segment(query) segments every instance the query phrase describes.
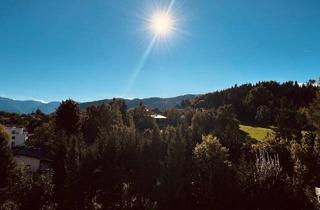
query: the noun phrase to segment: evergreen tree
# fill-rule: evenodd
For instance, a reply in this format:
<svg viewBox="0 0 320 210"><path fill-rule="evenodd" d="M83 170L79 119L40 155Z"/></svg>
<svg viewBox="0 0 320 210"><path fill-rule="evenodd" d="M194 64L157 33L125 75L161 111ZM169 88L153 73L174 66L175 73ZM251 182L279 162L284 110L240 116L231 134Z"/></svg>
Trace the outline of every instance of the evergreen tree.
<svg viewBox="0 0 320 210"><path fill-rule="evenodd" d="M75 134L79 133L80 123L80 110L77 103L76 102L69 99L70 100L63 101L58 108L56 112L56 126L58 130L63 131L68 135Z"/></svg>
<svg viewBox="0 0 320 210"><path fill-rule="evenodd" d="M228 149L222 146L217 138L210 135L203 138L203 142L195 147L194 152L194 156L196 163L197 168L196 169L195 184L194 194L195 192L196 199L199 204L200 209L230 209L233 205L233 199L236 198L231 195L235 192L235 182L232 171L231 166L231 162L227 159L229 158Z"/></svg>
<svg viewBox="0 0 320 210"><path fill-rule="evenodd" d="M190 208L190 205L192 205L191 199L191 175L188 170L187 164L186 139L185 135L180 127L176 128L170 127L165 130L165 140L167 143L167 150L160 181L161 185L161 199L159 205L160 208L165 209L183 209Z"/></svg>
<svg viewBox="0 0 320 210"><path fill-rule="evenodd" d="M267 126L271 124L272 117L272 113L269 107L265 105L262 105L258 107L257 110L255 117L256 122L263 126Z"/></svg>
<svg viewBox="0 0 320 210"><path fill-rule="evenodd" d="M9 136L6 132L3 126L0 125L0 204L2 200L3 201L5 195L6 189L8 186L11 175L12 176L15 165L13 158L12 153L8 145Z"/></svg>
<svg viewBox="0 0 320 210"><path fill-rule="evenodd" d="M310 106L309 110L308 111L308 117L309 119L316 129L318 137L320 138L320 93L319 91L316 98Z"/></svg>

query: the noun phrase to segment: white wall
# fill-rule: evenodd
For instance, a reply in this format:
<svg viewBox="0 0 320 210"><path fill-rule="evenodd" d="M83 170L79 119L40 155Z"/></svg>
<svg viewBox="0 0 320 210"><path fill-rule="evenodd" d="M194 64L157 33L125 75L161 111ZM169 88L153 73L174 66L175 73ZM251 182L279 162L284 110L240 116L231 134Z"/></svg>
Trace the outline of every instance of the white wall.
<svg viewBox="0 0 320 210"><path fill-rule="evenodd" d="M36 171L39 169L40 163L40 159L35 158L31 157L17 155L15 156L14 157L14 158L17 164L19 165L26 166L30 167L31 170L35 172Z"/></svg>
<svg viewBox="0 0 320 210"><path fill-rule="evenodd" d="M9 127L6 128L6 129L10 137L9 142L9 146L11 147L12 145L17 146L24 146L27 139L28 139L28 135L27 132L25 132L23 128Z"/></svg>

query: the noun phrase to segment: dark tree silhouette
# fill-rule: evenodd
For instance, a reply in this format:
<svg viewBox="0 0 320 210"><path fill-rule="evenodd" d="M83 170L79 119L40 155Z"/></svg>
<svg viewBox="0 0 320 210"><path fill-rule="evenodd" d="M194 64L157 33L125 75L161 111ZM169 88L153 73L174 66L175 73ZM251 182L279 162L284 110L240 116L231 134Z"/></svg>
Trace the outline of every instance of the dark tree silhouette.
<svg viewBox="0 0 320 210"><path fill-rule="evenodd" d="M64 131L67 135L75 134L79 132L80 124L80 110L77 103L75 101L68 99L70 100L63 101L56 111L56 126L60 131Z"/></svg>

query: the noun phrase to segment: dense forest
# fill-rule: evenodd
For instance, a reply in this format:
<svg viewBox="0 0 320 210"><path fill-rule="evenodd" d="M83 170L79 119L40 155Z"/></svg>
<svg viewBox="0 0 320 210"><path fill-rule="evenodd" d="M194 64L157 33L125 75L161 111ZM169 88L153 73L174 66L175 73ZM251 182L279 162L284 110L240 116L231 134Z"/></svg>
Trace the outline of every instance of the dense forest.
<svg viewBox="0 0 320 210"><path fill-rule="evenodd" d="M24 127L32 134L27 145L39 148L43 151L49 166L49 171L33 173L15 163L12 152L7 145L8 136L1 125L0 130L0 209L43 210L83 209L88 210L98 209L123 210L131 209L160 210L176 209L225 210L229 209L252 210L320 209L319 204L315 196L315 187L320 185L320 95L318 83L311 81L306 84L267 82L237 86L228 89L199 96L192 101L184 100L179 107L163 111L150 109L141 103L137 108L129 109L124 101L116 99L107 104L89 107L83 112L77 103L71 100L63 101L54 114L46 115L39 111L26 115L0 113L0 123L4 125L11 124ZM240 124L258 125L275 129L276 135L267 137L261 142L255 141L239 129ZM156 113L164 115L167 119L155 119L150 116Z"/></svg>

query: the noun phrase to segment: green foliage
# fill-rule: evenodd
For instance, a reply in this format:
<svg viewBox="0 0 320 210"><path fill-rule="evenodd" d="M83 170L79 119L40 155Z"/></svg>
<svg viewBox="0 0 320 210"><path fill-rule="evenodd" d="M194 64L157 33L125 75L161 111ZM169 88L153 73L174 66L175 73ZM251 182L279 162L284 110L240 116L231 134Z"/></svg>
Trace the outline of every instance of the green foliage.
<svg viewBox="0 0 320 210"><path fill-rule="evenodd" d="M312 130L311 123L317 130L317 102L308 110L300 100L306 98L312 98L313 87L309 86L299 87L294 83L282 84L272 82L260 84L256 86L246 85L204 96L201 100L196 99L192 105L207 109L193 109L189 104L186 110L171 109L161 113L168 116L167 121L160 125L151 116L152 112L142 105L128 112L124 101L114 100L109 104L89 108L81 113L76 103L70 100L63 103L54 116L44 116L40 113L33 113L32 117L22 116L27 126L29 122L34 134L29 144L44 149L51 170L47 173L34 173L16 167L12 159L12 155L7 146L6 135L0 131L0 165L8 175L1 174L5 193L1 194L1 208L6 209L114 209L118 210L141 209L167 210L172 209L243 209L250 210L315 209L312 191L314 186L319 186L320 156L320 140ZM271 130L262 128L239 125L238 119L245 119L248 113L250 120L258 120L262 126L278 122L279 128L276 134ZM241 130L247 132L251 137L265 140L251 143ZM301 98L297 99L279 99L284 94ZM298 135L306 126L311 129L302 136ZM310 122L306 122L305 113L307 113ZM271 113L278 117L268 118ZM278 93L279 89L285 93Z"/></svg>
<svg viewBox="0 0 320 210"><path fill-rule="evenodd" d="M316 98L313 102L310 106L310 107L308 111L308 117L309 119L312 123L316 129L319 139L320 137L320 94L319 91Z"/></svg>
<svg viewBox="0 0 320 210"><path fill-rule="evenodd" d="M164 114L167 118L167 124L172 126L176 126L180 124L181 124L181 116L178 110L174 109L169 109L164 112Z"/></svg>
<svg viewBox="0 0 320 210"><path fill-rule="evenodd" d="M11 174L12 176L12 171L14 168L15 163L14 165L13 157L8 144L9 136L6 132L3 126L0 125L0 173L0 189L4 190L6 186L7 187ZM0 197L1 199L1 194Z"/></svg>
<svg viewBox="0 0 320 210"><path fill-rule="evenodd" d="M237 117L239 121L253 124L257 123L256 118L257 110L259 106L266 106L272 111L271 123L275 123L276 121L278 111L281 107L281 100L285 99L287 104L286 105L292 104L295 110L299 110L300 108L307 107L314 99L318 90L317 87L309 83L305 85L300 85L296 82L286 82L281 84L273 81L263 82L255 84L246 84L239 86L235 86L226 90L218 91L199 96L192 102L192 106L196 108L213 109L228 104L232 104Z"/></svg>
<svg viewBox="0 0 320 210"><path fill-rule="evenodd" d="M84 136L86 143L91 144L95 142L97 140L100 130L105 130L106 132L110 131L114 127L121 126L124 122L128 121L129 124L129 119L125 119L127 115L123 116L121 112L124 112L125 106L120 102L113 101L112 104L104 104L98 107L92 106L94 107L89 107L86 112L86 118L85 118L82 130L83 130Z"/></svg>
<svg viewBox="0 0 320 210"><path fill-rule="evenodd" d="M272 114L271 110L268 106L264 105L262 105L258 107L256 112L255 119L257 123L264 126L269 125L270 125L272 121L272 116L271 118Z"/></svg>
<svg viewBox="0 0 320 210"><path fill-rule="evenodd" d="M188 200L187 199L190 194L190 182L190 178L186 175L188 174L187 157L187 142L186 137L183 132L181 128L176 129L172 127L168 127L165 131L164 136L167 146L166 156L165 157L160 180L160 187L161 203L158 205L163 208L178 209L182 208L183 209L187 207L187 203L182 201ZM169 193L172 196L168 196Z"/></svg>
<svg viewBox="0 0 320 210"><path fill-rule="evenodd" d="M278 114L276 121L276 125L278 130L278 134L281 138L286 139L293 139L300 140L302 137L302 132L307 124L307 120L304 114L298 111L297 111L289 105L289 107L287 107L287 103L282 101L282 106L279 111Z"/></svg>
<svg viewBox="0 0 320 210"><path fill-rule="evenodd" d="M232 106L230 105L220 106L217 110L212 109L204 111L199 111L194 114L192 121L192 127L194 134L194 138L197 138L200 143L202 135L213 134L218 137L223 145L228 147L235 146L239 143L240 138L239 127L238 121L236 120L234 115Z"/></svg>
<svg viewBox="0 0 320 210"><path fill-rule="evenodd" d="M48 123L44 122L46 123L43 123L34 129L34 131L33 135L29 137L28 141L28 145L36 147L41 149L46 153L44 154L49 154L52 145L51 144L52 137L54 136L54 127L53 122Z"/></svg>
<svg viewBox="0 0 320 210"><path fill-rule="evenodd" d="M56 210L56 204L53 200L53 193L52 172L50 171L44 174L32 174L25 168L18 167L14 170L14 174L12 178L9 183L9 187L7 191L6 190L7 199L0 205L0 209L9 210L15 209L20 210L40 209L47 210Z"/></svg>
<svg viewBox="0 0 320 210"><path fill-rule="evenodd" d="M138 131L142 132L147 129L152 129L155 127L155 123L154 119L150 116L151 114L147 108L142 104L140 104L140 106L136 108L131 112L135 126Z"/></svg>
<svg viewBox="0 0 320 210"><path fill-rule="evenodd" d="M246 97L245 102L248 104L256 107L262 105L272 105L270 104L273 97L272 93L267 88L267 87L260 85L262 86L257 86L249 91L248 95Z"/></svg>
<svg viewBox="0 0 320 210"><path fill-rule="evenodd" d="M194 150L194 156L197 170L196 171L196 175L194 181L195 193L196 199L202 209L230 209L234 200L233 193L236 192L236 185L234 185L235 181L232 170L231 163L228 159L229 155L228 153L228 149L222 146L217 138L210 135L203 137L203 142L197 145Z"/></svg>
<svg viewBox="0 0 320 210"><path fill-rule="evenodd" d="M197 144L194 150L194 154L195 158L200 166L201 170L207 171L210 173L208 174L210 179L214 175L215 171L214 168L219 167L224 168L229 166L230 164L228 161L228 149L222 146L217 138L212 137L214 136L208 135L210 136L203 137L203 141L201 144Z"/></svg>

